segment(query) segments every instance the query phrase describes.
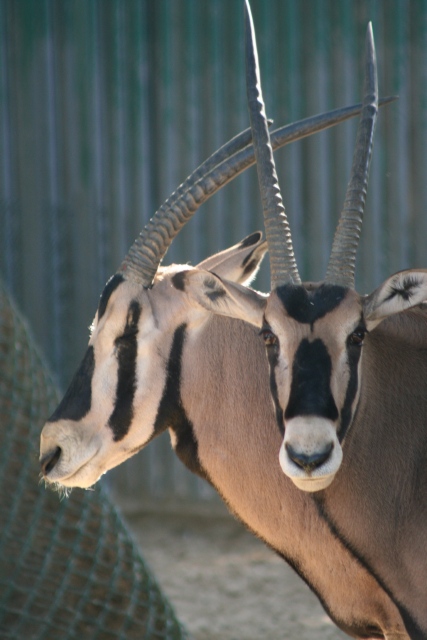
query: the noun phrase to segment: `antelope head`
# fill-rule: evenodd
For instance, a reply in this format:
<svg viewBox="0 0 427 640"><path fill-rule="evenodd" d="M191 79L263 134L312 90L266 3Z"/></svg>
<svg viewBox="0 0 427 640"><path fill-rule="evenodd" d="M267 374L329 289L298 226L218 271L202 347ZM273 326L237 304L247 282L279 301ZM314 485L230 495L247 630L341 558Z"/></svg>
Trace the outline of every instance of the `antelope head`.
<svg viewBox="0 0 427 640"><path fill-rule="evenodd" d="M301 490L317 491L329 486L340 467L343 455L342 447L345 436L351 426L358 404L364 341L369 339L369 333L385 318L414 306L427 299L427 269L402 271L390 277L369 296L361 296L354 289L355 262L365 202L374 130L378 107L376 63L372 27L368 25L366 41L364 102L359 124L351 174L341 215L335 236L325 279L317 283L302 283L296 265L289 226L279 188L264 110L254 32L249 6L246 1L246 56L248 101L271 266L271 292L268 298L245 293L244 288L220 281L215 275L189 274L188 287L199 301L212 311L244 319L258 326L265 343L270 367L270 384L278 425L284 437L278 458L284 472Z"/></svg>
<svg viewBox="0 0 427 640"><path fill-rule="evenodd" d="M128 266L127 262L107 283L102 293L92 326L90 339L86 354L63 400L45 425L41 435L41 458L42 470L46 479L67 487L78 486L87 488L94 484L103 473L136 453L155 436L173 425L165 408L171 400L166 394L171 358L178 367L186 332L196 329L210 315L182 291L181 282L187 271L207 273L206 269L214 269L219 276L247 284L255 275L266 250L266 243L258 232L246 238L238 244L204 261L196 268L180 265L158 268L150 288L127 274Z"/></svg>

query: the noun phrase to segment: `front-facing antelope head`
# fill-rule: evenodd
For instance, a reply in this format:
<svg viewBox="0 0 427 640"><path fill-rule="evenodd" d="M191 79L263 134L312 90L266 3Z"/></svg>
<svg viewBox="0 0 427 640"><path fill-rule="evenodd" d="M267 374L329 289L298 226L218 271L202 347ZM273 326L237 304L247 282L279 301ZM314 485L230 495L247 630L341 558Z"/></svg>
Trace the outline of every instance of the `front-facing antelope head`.
<svg viewBox="0 0 427 640"><path fill-rule="evenodd" d="M360 296L352 287L326 283L283 284L275 287L268 298L210 274L195 272L186 272L185 285L190 295L211 312L241 319L258 326L265 344L270 368L270 384L278 426L284 437L279 454L279 462L285 474L290 477L297 487L306 491L317 491L325 488L331 483L341 464L343 456L342 444L356 412L361 385L363 346L369 339L369 332L387 317L415 306L427 299L427 269L401 271L388 279L369 296Z"/></svg>
<svg viewBox="0 0 427 640"><path fill-rule="evenodd" d="M220 277L247 284L254 276L266 251L266 242L262 240L260 233L254 233L235 246L204 261L196 268L175 265L159 269L150 288L146 288L122 272L118 273L109 280L101 296L93 324L87 352L64 398L43 429L41 436L41 461L43 474L47 481L58 483L67 487L90 487L108 470L135 454L153 438L167 428L173 429L173 413L180 409L173 404L179 401L175 392L179 387L179 365L186 334L207 320L209 313L185 292L183 280L188 272L208 275L207 269L213 269ZM177 377L170 381L172 367Z"/></svg>
<svg viewBox="0 0 427 640"><path fill-rule="evenodd" d="M248 99L270 257L272 290L268 299L264 298L210 276L204 280L200 274L191 274L193 295L199 295L199 301L212 311L240 318L257 325L265 342L270 366L270 383L278 424L283 436L279 459L282 469L298 487L306 491L322 490L331 483L341 464L343 455L342 444L357 409L361 381L363 345L369 338L369 333L385 318L427 300L427 270L402 271L391 277L369 296L360 296L354 289L355 258L362 220L377 107L377 88L375 55L372 30L369 24L366 42L365 98L359 126L351 176L343 209L336 233L325 280L320 283L301 283L293 251L289 227L279 190L262 98L252 21L248 4L246 8L246 43Z"/></svg>

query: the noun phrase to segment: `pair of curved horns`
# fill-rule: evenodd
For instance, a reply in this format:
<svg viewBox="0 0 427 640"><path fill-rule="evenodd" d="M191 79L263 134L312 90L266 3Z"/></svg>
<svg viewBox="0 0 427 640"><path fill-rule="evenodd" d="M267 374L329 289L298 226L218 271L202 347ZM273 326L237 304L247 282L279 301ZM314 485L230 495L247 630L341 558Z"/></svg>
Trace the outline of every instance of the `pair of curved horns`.
<svg viewBox="0 0 427 640"><path fill-rule="evenodd" d="M248 105L264 216L266 235L270 256L272 290L287 283L297 285L301 283L294 254L290 230L277 178L262 93L254 28L249 2L245 0L245 36L247 91ZM363 217L375 126L378 109L378 98L376 56L371 22L368 24L366 39L364 99L358 129L350 180L347 189L344 205L334 239L325 281L334 284L354 288L355 261Z"/></svg>
<svg viewBox="0 0 427 640"><path fill-rule="evenodd" d="M251 142L254 135L250 130L246 130L224 145L193 172L164 203L140 233L129 250L118 271L127 279L131 279L147 288L151 286L159 265L171 243L180 230L191 218L200 206L226 184L254 163L257 145L254 152ZM269 145L275 149L337 124L360 113L362 105L354 105L311 117L278 129L269 136ZM272 263L276 264L276 256L283 251L283 242L291 257L285 261L287 271L295 282L299 281L298 272L293 254L290 233L282 204L281 222L284 232L277 240L269 240L270 255L274 256ZM280 199L280 192L277 186L274 198ZM268 131L267 122L264 118L264 125ZM384 99L384 104L393 99ZM266 231L267 239L270 231ZM249 4L247 8L250 17ZM276 276L271 280L276 281Z"/></svg>

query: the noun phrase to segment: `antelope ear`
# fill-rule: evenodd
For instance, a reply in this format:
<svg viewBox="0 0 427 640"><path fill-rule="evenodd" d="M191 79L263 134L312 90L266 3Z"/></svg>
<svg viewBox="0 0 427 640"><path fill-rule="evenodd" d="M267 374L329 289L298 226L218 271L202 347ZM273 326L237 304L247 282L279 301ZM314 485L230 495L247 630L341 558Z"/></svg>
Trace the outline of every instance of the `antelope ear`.
<svg viewBox="0 0 427 640"><path fill-rule="evenodd" d="M267 298L260 293L233 282L223 280L213 273L196 269L185 272L185 292L189 294L191 298L207 310L213 313L243 320L261 328Z"/></svg>
<svg viewBox="0 0 427 640"><path fill-rule="evenodd" d="M206 259L196 266L197 268L212 271L221 278L247 285L255 278L267 249L267 242L263 240L261 232L255 232L245 238L237 244Z"/></svg>
<svg viewBox="0 0 427 640"><path fill-rule="evenodd" d="M414 269L398 272L389 278L364 300L364 315L369 329L372 329L380 323L384 318L408 309L417 305L427 300L427 269Z"/></svg>

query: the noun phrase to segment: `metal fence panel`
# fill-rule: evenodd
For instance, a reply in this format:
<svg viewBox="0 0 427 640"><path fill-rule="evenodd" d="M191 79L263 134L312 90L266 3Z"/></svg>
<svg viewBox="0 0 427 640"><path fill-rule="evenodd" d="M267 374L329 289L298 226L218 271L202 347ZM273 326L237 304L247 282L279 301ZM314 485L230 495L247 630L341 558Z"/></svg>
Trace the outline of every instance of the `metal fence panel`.
<svg viewBox="0 0 427 640"><path fill-rule="evenodd" d="M0 0L0 269L26 315L61 384L65 386L84 351L87 333L103 283L115 270L136 234L168 195L196 165L231 136L248 126L245 92L243 42L243 1L233 0ZM369 291L390 273L401 268L426 265L427 206L427 1L417 0L252 0L268 115L279 124L360 99L364 34L368 20L372 19L376 41L381 95L399 94L399 102L381 111L377 130L366 215L357 271L358 290ZM323 275L350 168L356 124L349 123L277 152L278 171L293 232L297 258L303 278L317 280ZM252 168L203 206L171 248L166 260L195 262L263 226L255 173ZM164 437L111 476L122 491L144 495L212 498L213 493L184 470ZM268 267L263 268L256 285L268 290Z"/></svg>

